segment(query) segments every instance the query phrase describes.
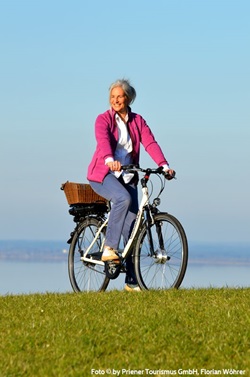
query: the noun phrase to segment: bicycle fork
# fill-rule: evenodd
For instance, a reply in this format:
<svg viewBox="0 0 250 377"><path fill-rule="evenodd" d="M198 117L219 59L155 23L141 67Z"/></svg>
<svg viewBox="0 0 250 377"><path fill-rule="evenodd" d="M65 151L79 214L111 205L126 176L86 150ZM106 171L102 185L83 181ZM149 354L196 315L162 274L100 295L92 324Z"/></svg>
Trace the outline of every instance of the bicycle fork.
<svg viewBox="0 0 250 377"><path fill-rule="evenodd" d="M164 244L164 238L162 232L162 223L159 221L155 221L155 220L149 208L145 208L146 216L146 229L149 246L150 256L155 259L155 263L160 264L165 264L170 258L167 254ZM153 224L155 226L156 234L156 238L157 244L154 243L154 241L152 233L152 228ZM156 250L155 247L158 245L158 246Z"/></svg>

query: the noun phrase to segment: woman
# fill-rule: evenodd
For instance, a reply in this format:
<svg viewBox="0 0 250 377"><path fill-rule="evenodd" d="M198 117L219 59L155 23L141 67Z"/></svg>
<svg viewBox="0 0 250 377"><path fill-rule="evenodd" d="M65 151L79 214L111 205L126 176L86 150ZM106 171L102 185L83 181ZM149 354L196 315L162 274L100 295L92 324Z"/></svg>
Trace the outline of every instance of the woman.
<svg viewBox="0 0 250 377"><path fill-rule="evenodd" d="M119 259L117 252L121 237L123 235L124 245L128 241L138 210L137 176L121 171L122 165L139 163L140 147L140 142L158 166L163 166L164 170L171 175L174 174L174 170L170 169L169 165L145 120L138 114L132 112L130 106L135 99L136 95L136 91L130 84L128 80L118 80L110 86L109 93L110 109L97 117L95 125L95 133L97 144L92 160L88 168L88 173L87 177L91 186L95 192L112 202L102 260L107 261ZM127 259L127 270L125 282L125 289L129 291L139 291L133 267L132 256Z"/></svg>

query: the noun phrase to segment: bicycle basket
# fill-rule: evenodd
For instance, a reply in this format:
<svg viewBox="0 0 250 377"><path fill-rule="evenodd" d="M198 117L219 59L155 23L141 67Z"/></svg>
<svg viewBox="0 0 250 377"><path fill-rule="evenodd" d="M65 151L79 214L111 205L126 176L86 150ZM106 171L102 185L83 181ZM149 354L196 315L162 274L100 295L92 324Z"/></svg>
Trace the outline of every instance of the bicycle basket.
<svg viewBox="0 0 250 377"><path fill-rule="evenodd" d="M69 205L78 204L78 203L85 204L95 203L97 204L99 203L103 205L109 203L106 199L99 195L95 193L89 184L75 183L67 181L66 183L62 184L61 188L64 192Z"/></svg>

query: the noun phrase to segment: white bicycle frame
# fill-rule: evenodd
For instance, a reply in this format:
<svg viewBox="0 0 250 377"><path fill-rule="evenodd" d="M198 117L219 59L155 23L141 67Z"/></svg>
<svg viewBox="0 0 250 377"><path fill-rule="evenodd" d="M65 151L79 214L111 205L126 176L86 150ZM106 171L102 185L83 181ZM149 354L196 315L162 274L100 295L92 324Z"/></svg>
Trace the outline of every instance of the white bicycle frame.
<svg viewBox="0 0 250 377"><path fill-rule="evenodd" d="M142 221L143 210L146 204L148 204L149 198L148 192L148 188L146 187L142 187L142 196L138 212L136 218L134 226L129 239L121 255L123 259L125 259L133 243L139 229L140 225ZM102 230L108 223L108 216L107 218L98 230L93 240L80 259L85 262L102 265L104 265L104 261L98 260L92 258L88 258L87 255L93 246L100 234ZM102 251L104 245L102 243L101 247L100 252Z"/></svg>

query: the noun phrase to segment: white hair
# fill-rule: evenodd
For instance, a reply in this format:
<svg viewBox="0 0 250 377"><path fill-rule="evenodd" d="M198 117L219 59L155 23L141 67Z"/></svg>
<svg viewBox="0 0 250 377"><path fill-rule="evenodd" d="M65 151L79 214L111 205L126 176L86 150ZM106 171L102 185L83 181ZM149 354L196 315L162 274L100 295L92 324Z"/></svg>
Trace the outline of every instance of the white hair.
<svg viewBox="0 0 250 377"><path fill-rule="evenodd" d="M136 97L136 93L135 89L131 86L129 80L124 79L121 79L117 80L113 83L110 86L109 90L109 94L111 95L111 91L116 87L121 87L123 90L125 94L128 99L128 103L129 105L133 103Z"/></svg>

